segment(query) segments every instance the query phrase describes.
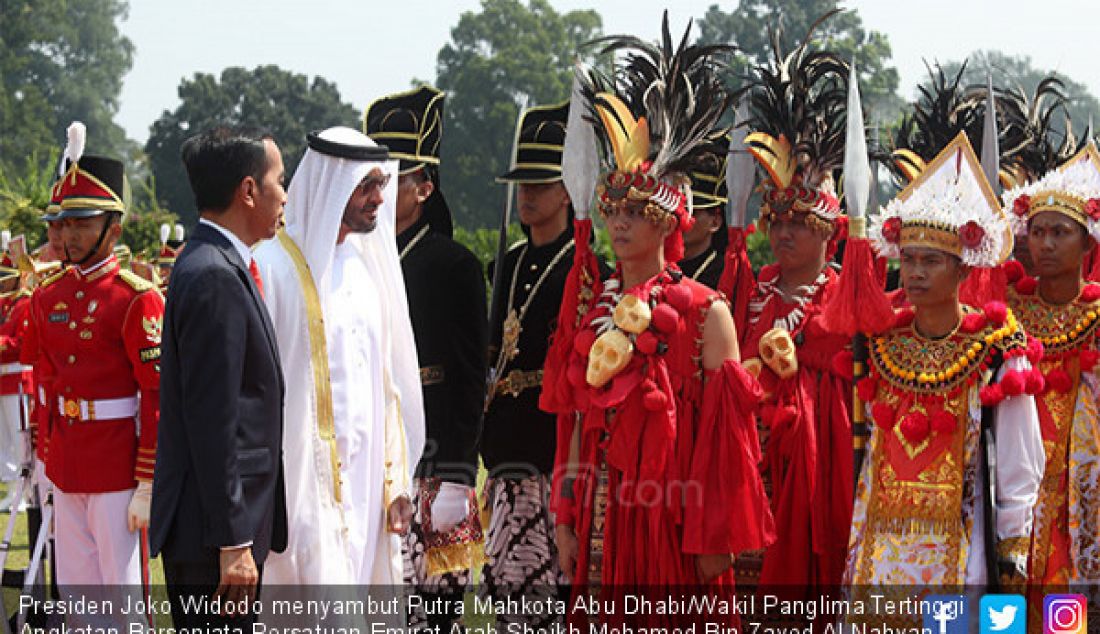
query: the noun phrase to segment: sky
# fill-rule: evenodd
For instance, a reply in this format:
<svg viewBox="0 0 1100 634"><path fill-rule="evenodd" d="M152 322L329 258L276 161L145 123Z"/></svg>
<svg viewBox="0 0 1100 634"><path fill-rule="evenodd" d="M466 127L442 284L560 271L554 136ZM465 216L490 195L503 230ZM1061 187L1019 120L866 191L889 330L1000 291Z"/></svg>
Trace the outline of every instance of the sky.
<svg viewBox="0 0 1100 634"><path fill-rule="evenodd" d="M135 45L133 69L125 76L117 120L132 139L144 144L154 119L178 105L177 89L181 80L198 72L218 75L225 67L273 64L294 72L321 76L336 83L343 99L361 110L376 98L409 88L414 79L434 81L436 56L463 12L479 10L479 0L188 0L131 0L130 12L120 29ZM1094 0L923 0L917 3L894 0L848 0L841 5L859 11L866 29L886 33L892 48L892 64L900 71L902 96L909 100L926 73L923 60L958 61L975 50L992 49L1031 57L1036 67L1060 72L1100 95L1100 37L1095 37L1095 26L1100 20L1100 4ZM591 8L601 13L604 33L631 33L654 40L658 35L661 11L668 7L672 31L681 31L689 18L702 16L716 0L549 0L559 12ZM717 4L728 12L737 5L729 0Z"/></svg>

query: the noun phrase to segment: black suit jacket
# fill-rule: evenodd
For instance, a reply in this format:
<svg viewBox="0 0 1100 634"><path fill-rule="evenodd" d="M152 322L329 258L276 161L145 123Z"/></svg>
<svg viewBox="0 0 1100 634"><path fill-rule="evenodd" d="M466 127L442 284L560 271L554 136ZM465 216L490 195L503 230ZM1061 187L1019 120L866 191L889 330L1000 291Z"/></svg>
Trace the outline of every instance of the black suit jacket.
<svg viewBox="0 0 1100 634"><path fill-rule="evenodd" d="M284 382L270 317L244 262L229 240L215 229L200 223L175 265L169 287L163 327L160 400L161 406L150 528L151 550L175 562L217 562L219 548L252 542L253 558L261 565L270 549L281 552L286 546L287 526L282 451Z"/></svg>

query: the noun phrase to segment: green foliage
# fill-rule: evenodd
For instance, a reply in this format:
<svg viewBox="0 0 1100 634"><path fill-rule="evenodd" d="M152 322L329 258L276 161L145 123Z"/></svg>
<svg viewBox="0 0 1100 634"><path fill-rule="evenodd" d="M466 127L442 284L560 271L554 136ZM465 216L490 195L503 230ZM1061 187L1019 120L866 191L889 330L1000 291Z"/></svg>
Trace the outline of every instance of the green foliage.
<svg viewBox="0 0 1100 634"><path fill-rule="evenodd" d="M169 208L177 211L187 226L197 221L192 194L180 156L180 148L185 139L218 124L254 126L272 132L281 150L289 178L304 152L306 132L338 125L359 128L359 114L352 105L342 102L336 85L318 76L311 80L305 75L289 72L272 64L250 70L239 67L225 68L219 77L199 72L190 79L182 80L178 90L181 103L173 112L166 111L153 123L150 137L145 147L151 169L157 180L159 195Z"/></svg>
<svg viewBox="0 0 1100 634"><path fill-rule="evenodd" d="M739 87L753 65L767 63L773 58L768 29L780 26L783 51L789 52L804 36L815 20L841 4L836 0L741 0L733 10L725 12L717 4L712 5L699 23L701 43L732 43L740 48L729 67L729 85L734 88ZM872 122L892 118L902 102L897 95L899 76L897 70L889 65L891 50L887 36L881 32L865 30L858 12L851 10L837 14L818 27L815 33L825 47L838 53L846 60L851 60L854 54L859 73L861 94L868 117Z"/></svg>
<svg viewBox="0 0 1100 634"><path fill-rule="evenodd" d="M35 151L20 164L9 165L0 162L0 228L9 230L13 236L24 235L26 239L28 248L32 249L45 241L45 224L41 219L41 215L48 204L50 196L50 189L56 177L56 165L59 151L55 148L48 151L41 157Z"/></svg>
<svg viewBox="0 0 1100 634"><path fill-rule="evenodd" d="M6 173L19 175L19 159L34 155L45 156L49 150L64 144L64 130L72 120L81 120L88 125L88 152L130 158L134 146L113 119L118 109L122 78L132 67L133 45L119 31L117 22L127 16L127 0L4 0L0 5L0 128L0 166Z"/></svg>
<svg viewBox="0 0 1100 634"><path fill-rule="evenodd" d="M758 271L762 267L773 262L774 258L771 251L769 241L766 233L762 231L756 231L747 236L746 241L746 247L753 270Z"/></svg>
<svg viewBox="0 0 1100 634"><path fill-rule="evenodd" d="M440 50L437 59L437 86L448 93L445 111L444 136L441 149L444 188L457 224L469 227L496 226L503 197L501 188L494 185L494 177L507 170L519 103L526 97L531 105L544 105L568 99L571 83L572 62L581 44L600 34L601 19L595 11L574 11L563 14L556 12L547 0L530 0L526 6L518 0L482 0L480 12L464 12L451 32L451 41Z"/></svg>
<svg viewBox="0 0 1100 634"><path fill-rule="evenodd" d="M151 176L140 184L134 193L133 202L123 224L123 231L119 242L130 247L134 254L148 260L156 257L161 250L160 235L160 228L162 224L174 225L178 220L178 216L160 205L156 188L156 179Z"/></svg>

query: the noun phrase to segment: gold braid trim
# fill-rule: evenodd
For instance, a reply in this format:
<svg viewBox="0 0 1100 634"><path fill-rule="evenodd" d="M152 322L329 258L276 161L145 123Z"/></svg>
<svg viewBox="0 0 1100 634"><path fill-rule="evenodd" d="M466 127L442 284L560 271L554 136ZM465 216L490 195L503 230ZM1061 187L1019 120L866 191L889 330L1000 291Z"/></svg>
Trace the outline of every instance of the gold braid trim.
<svg viewBox="0 0 1100 634"><path fill-rule="evenodd" d="M315 404L318 432L322 439L329 445L333 478L334 499L338 504L342 502L340 464L337 450L330 376L328 361L326 337L323 319L323 314L318 292L313 280L308 264L298 246L284 230L278 232L278 240L290 257L296 269L306 306L315 396Z"/></svg>
<svg viewBox="0 0 1100 634"><path fill-rule="evenodd" d="M1026 561L1030 544L1030 538L1027 536L1016 536L999 540L997 544L997 549L998 559L1005 561Z"/></svg>
<svg viewBox="0 0 1100 634"><path fill-rule="evenodd" d="M427 576L433 576L479 568L485 563L485 556L483 539L471 542L447 545L448 546L429 547L426 554Z"/></svg>

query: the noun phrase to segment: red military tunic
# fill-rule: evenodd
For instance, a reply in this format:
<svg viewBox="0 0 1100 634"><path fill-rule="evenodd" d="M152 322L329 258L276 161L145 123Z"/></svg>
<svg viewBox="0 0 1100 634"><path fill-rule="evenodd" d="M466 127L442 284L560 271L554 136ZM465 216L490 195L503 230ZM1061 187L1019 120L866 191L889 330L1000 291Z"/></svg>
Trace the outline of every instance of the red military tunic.
<svg viewBox="0 0 1100 634"><path fill-rule="evenodd" d="M30 295L24 290L4 298L2 312L2 322L0 322L0 395L30 394L32 381L30 367L19 362L27 323Z"/></svg>
<svg viewBox="0 0 1100 634"><path fill-rule="evenodd" d="M153 284L121 267L113 256L85 274L72 267L45 280L32 300L31 319L40 350L41 375L50 377L47 395L52 421L45 473L56 486L65 493L98 493L131 489L135 480L152 481L159 410L159 359L164 300ZM140 401L140 424L137 415Z"/></svg>

